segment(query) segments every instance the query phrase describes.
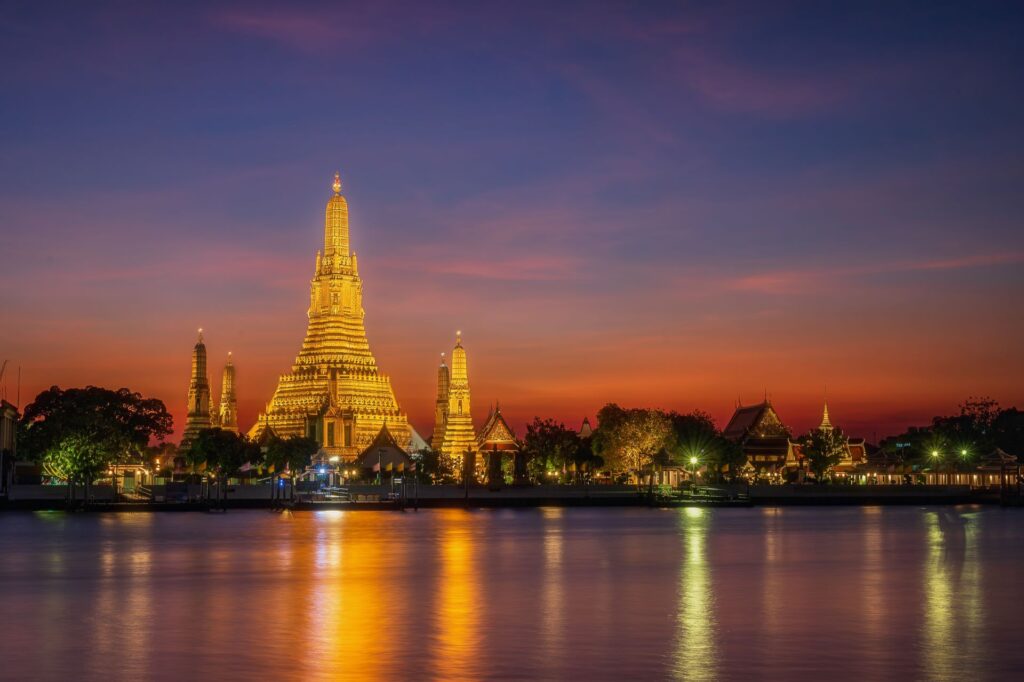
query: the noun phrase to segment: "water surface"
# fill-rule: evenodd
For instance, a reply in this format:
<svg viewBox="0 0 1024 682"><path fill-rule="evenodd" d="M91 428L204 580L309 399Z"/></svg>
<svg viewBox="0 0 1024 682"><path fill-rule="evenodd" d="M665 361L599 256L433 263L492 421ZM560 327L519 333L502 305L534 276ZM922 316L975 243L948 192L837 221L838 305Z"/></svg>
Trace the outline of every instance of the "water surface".
<svg viewBox="0 0 1024 682"><path fill-rule="evenodd" d="M973 507L897 508L755 509L568 509L463 511L275 513L271 512L98 514L8 513L0 515L0 588L5 633L0 639L0 677L7 679L431 679L821 679L964 680L1015 677L1024 666L1024 512Z"/></svg>

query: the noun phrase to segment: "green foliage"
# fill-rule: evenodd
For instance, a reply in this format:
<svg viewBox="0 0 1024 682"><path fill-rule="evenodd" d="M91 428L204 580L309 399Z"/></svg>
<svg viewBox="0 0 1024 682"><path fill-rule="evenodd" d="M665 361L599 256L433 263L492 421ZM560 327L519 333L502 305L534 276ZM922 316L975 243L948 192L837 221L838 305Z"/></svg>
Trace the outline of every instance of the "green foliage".
<svg viewBox="0 0 1024 682"><path fill-rule="evenodd" d="M237 474L244 464L258 459L259 451L257 447L240 434L216 428L200 430L185 452L186 461L196 472L204 466L207 472L223 479Z"/></svg>
<svg viewBox="0 0 1024 682"><path fill-rule="evenodd" d="M998 448L1024 458L1024 414L1015 408L1000 409L999 404L988 398L968 398L961 406L957 415L935 417L929 427L914 427L899 435L883 440L880 446L888 461L932 468L955 469L972 469L979 458ZM937 458L932 457L932 452L939 453Z"/></svg>
<svg viewBox="0 0 1024 682"><path fill-rule="evenodd" d="M78 479L103 471L109 464L141 459L151 439L161 440L171 433L172 419L161 400L145 398L124 388L114 391L93 386L63 390L55 386L41 393L26 407L20 423L20 450L27 457L43 464L58 476L72 476Z"/></svg>
<svg viewBox="0 0 1024 682"><path fill-rule="evenodd" d="M816 480L822 481L834 467L838 465L846 452L848 439L839 428L828 430L813 429L801 439L802 450L807 460L809 469L815 474Z"/></svg>
<svg viewBox="0 0 1024 682"><path fill-rule="evenodd" d="M522 450L527 456L530 475L536 480L541 480L550 471L563 471L568 469L570 464L575 464L582 448L582 443L576 432L568 428L563 424L551 419L543 420L537 417L528 426L522 445Z"/></svg>
<svg viewBox="0 0 1024 682"><path fill-rule="evenodd" d="M606 466L614 472L633 472L639 478L642 471L651 466L661 451L672 452L678 450L670 416L659 410L639 408L623 408L613 403L604 406L597 414L599 425L592 439L592 446L595 453L603 458Z"/></svg>
<svg viewBox="0 0 1024 682"><path fill-rule="evenodd" d="M456 473L458 464L455 460L427 447L417 451L422 457L418 465L418 472L420 480L448 484L457 482Z"/></svg>
<svg viewBox="0 0 1024 682"><path fill-rule="evenodd" d="M89 436L80 434L71 434L63 437L60 442L47 450L43 460L46 469L58 478L72 482L92 483L109 465L109 452L103 443Z"/></svg>
<svg viewBox="0 0 1024 682"><path fill-rule="evenodd" d="M286 469L294 472L301 473L310 465L313 456L318 452L320 445L315 439L299 436L293 436L286 438L271 438L267 445L263 460L266 466L273 466L278 474Z"/></svg>
<svg viewBox="0 0 1024 682"><path fill-rule="evenodd" d="M674 435L672 440L671 463L687 468L691 468L691 458L696 457L698 461L697 467L705 467L710 478L718 480L727 466L732 476L746 463L746 457L740 445L724 438L716 426L710 414L699 410L685 414L669 413Z"/></svg>

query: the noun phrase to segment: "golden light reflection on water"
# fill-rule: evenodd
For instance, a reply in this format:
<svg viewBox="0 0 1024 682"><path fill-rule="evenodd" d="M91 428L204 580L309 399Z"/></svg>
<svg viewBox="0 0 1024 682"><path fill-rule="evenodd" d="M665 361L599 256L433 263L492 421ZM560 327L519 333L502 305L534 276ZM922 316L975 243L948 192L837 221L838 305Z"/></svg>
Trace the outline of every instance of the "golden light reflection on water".
<svg viewBox="0 0 1024 682"><path fill-rule="evenodd" d="M683 509L677 516L677 523L682 544L683 554L679 571L678 603L676 619L677 631L673 673L678 680L713 680L717 678L717 664L715 654L716 624L712 583L707 557L707 547L710 513L703 508L689 507Z"/></svg>
<svg viewBox="0 0 1024 682"><path fill-rule="evenodd" d="M142 539L151 528L153 519L151 514L127 514L103 517L100 527L104 536L101 541L99 588L93 617L90 644L87 650L90 660L89 667L100 670L118 670L129 676L144 675L148 653L154 643L151 630L148 626L152 617L153 593L152 577L153 561L151 543L141 541L127 551L117 543L117 538L127 533L135 534Z"/></svg>
<svg viewBox="0 0 1024 682"><path fill-rule="evenodd" d="M878 647L885 647L886 601L883 597L885 580L882 525L883 517L880 512L881 507L863 507L862 514L864 527L862 560L864 566L861 598L863 606L862 611L864 615L866 631Z"/></svg>
<svg viewBox="0 0 1024 682"><path fill-rule="evenodd" d="M863 679L968 680L974 670L1020 670L1014 641L1022 538L1020 518L989 511L939 510L755 511L693 509L629 510L430 511L411 514L352 512L323 514L242 512L219 515L158 515L118 520L79 515L58 523L21 515L2 519L0 551L0 583L10 585L4 604L17 623L0 643L0 679L141 679L150 676L325 680L426 679L786 679L817 680L824 669Z"/></svg>
<svg viewBox="0 0 1024 682"><path fill-rule="evenodd" d="M550 662L556 660L563 645L564 613L565 609L564 578L562 568L564 539L561 527L563 512L562 508L544 509L543 553L544 563L542 594L542 641L547 654L545 661Z"/></svg>
<svg viewBox="0 0 1024 682"><path fill-rule="evenodd" d="M922 649L922 660L929 680L963 680L965 668L978 664L979 649L983 614L980 587L982 578L980 563L975 558L979 519L973 519L954 510L944 509L926 514L928 550L924 568L924 645Z"/></svg>
<svg viewBox="0 0 1024 682"><path fill-rule="evenodd" d="M481 651L479 645L479 617L484 605L480 603L479 568L476 563L476 548L471 525L473 520L471 514L458 510L445 510L438 513L441 517L441 530L439 540L440 567L433 623L438 645L431 660L438 680L465 680L477 678L476 668Z"/></svg>
<svg viewBox="0 0 1024 682"><path fill-rule="evenodd" d="M320 679L395 679L403 676L397 655L405 644L405 601L412 586L403 574L393 568L405 566L407 546L402 543L392 543L380 536L378 524L366 514L329 515L317 517L311 525L314 541L302 543L302 571L308 574L302 604L309 614L308 625L300 631L307 633L303 643L302 665L305 677Z"/></svg>

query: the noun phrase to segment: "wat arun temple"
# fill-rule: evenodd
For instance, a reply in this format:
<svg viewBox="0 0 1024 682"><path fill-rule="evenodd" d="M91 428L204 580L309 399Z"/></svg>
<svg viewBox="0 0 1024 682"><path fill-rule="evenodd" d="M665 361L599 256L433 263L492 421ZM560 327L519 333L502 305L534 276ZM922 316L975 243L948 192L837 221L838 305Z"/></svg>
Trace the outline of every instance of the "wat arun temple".
<svg viewBox="0 0 1024 682"><path fill-rule="evenodd" d="M342 194L339 176L335 173L333 193L326 205L324 224L324 250L317 253L314 274L311 283L306 336L290 372L281 376L272 399L249 432L249 438L258 439L268 430L279 437L308 436L322 443L324 454L350 460L367 448L384 427L403 449L409 449L413 436L407 417L398 404L388 376L381 371L369 346L364 325L365 312L362 303L362 286L356 253L351 252L347 201Z"/></svg>

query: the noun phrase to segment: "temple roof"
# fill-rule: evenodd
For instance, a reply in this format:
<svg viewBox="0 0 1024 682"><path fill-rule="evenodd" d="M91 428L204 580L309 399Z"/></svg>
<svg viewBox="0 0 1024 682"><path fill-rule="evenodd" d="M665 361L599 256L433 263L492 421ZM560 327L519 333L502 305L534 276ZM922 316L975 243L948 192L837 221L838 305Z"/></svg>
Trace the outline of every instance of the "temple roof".
<svg viewBox="0 0 1024 682"><path fill-rule="evenodd" d="M786 428L782 424L769 401L765 400L764 402L750 406L738 406L723 432L723 437L736 441L740 441L753 435L776 436L786 436Z"/></svg>
<svg viewBox="0 0 1024 682"><path fill-rule="evenodd" d="M371 468L379 464L383 465L404 463L408 464L411 460L406 452L401 447L389 430L386 421L376 436L357 458L356 463L360 468Z"/></svg>
<svg viewBox="0 0 1024 682"><path fill-rule="evenodd" d="M982 458L979 464L979 468L998 468L1007 465L1011 466L1016 465L1019 461L1017 457L1004 451L1000 448L997 448Z"/></svg>
<svg viewBox="0 0 1024 682"><path fill-rule="evenodd" d="M478 443L482 448L488 445L492 446L501 444L512 445L518 445L514 432L504 419L500 411L500 407L496 406L489 415L485 423L480 429L478 439Z"/></svg>

